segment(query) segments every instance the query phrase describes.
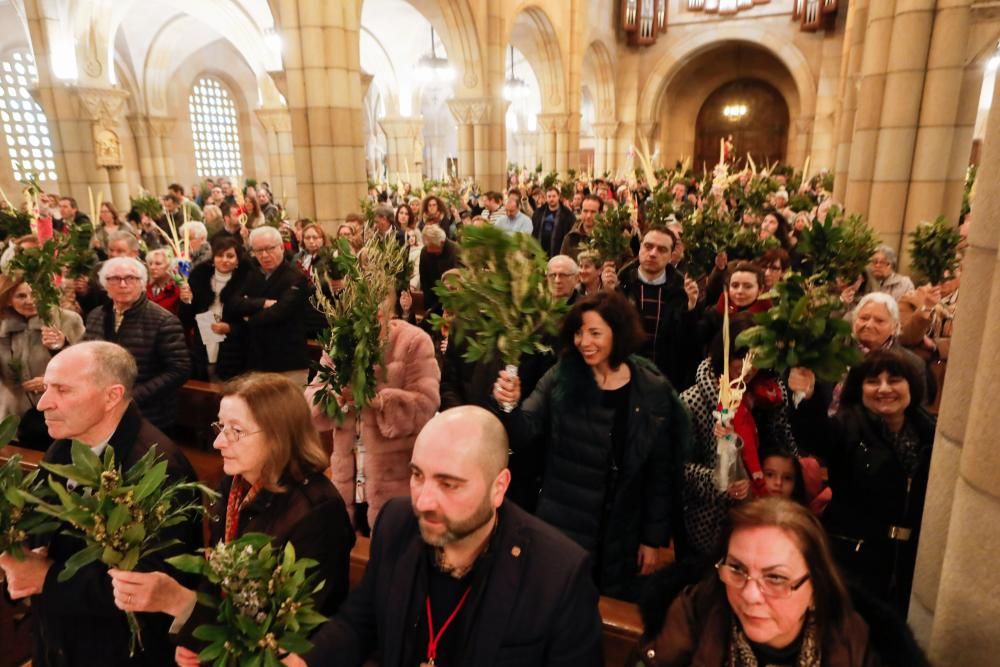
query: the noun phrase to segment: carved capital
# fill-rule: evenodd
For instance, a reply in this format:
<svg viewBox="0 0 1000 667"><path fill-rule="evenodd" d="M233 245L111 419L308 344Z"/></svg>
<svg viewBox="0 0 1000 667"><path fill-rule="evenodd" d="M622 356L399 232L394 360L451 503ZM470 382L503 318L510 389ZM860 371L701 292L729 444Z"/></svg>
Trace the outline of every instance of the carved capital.
<svg viewBox="0 0 1000 667"><path fill-rule="evenodd" d="M157 138L167 137L172 133L176 123L175 118L163 117L155 117L151 116L147 119L149 131L149 136Z"/></svg>
<svg viewBox="0 0 1000 667"><path fill-rule="evenodd" d="M115 89L76 88L81 114L88 118L103 129L113 130L123 115L129 95L126 91Z"/></svg>
<svg viewBox="0 0 1000 667"><path fill-rule="evenodd" d="M480 125L503 121L510 102L488 98L460 98L447 101L449 107L459 125Z"/></svg>
<svg viewBox="0 0 1000 667"><path fill-rule="evenodd" d="M608 122L594 123L592 126L595 136L601 139L611 139L616 137L619 128L621 124L619 121Z"/></svg>
<svg viewBox="0 0 1000 667"><path fill-rule="evenodd" d="M563 113L547 113L537 115L538 126L545 132L567 132L570 124L571 114Z"/></svg>
<svg viewBox="0 0 1000 667"><path fill-rule="evenodd" d="M291 132L291 121L289 112L283 108L260 108L255 110L257 116L261 123L267 130L277 132Z"/></svg>
<svg viewBox="0 0 1000 667"><path fill-rule="evenodd" d="M388 138L404 138L415 139L422 134L423 126L423 120L420 118L415 118L395 116L386 116L378 121L379 125Z"/></svg>

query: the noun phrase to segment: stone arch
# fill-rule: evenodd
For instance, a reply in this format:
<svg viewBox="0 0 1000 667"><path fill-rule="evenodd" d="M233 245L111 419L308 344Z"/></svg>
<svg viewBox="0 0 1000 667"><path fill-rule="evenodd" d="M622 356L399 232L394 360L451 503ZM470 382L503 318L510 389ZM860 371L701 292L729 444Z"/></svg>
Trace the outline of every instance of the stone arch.
<svg viewBox="0 0 1000 667"><path fill-rule="evenodd" d="M456 82L466 89L483 93L487 84L486 65L480 46L481 42L485 42L485 37L481 38L476 29L476 16L468 0L406 0L415 8L432 24L441 37L449 57L459 68L461 73Z"/></svg>
<svg viewBox="0 0 1000 667"><path fill-rule="evenodd" d="M662 58L654 65L639 99L638 116L640 124L656 122L656 115L667 87L679 71L690 61L700 55L727 42L736 42L749 44L770 52L785 66L795 82L799 98L798 117L812 117L815 111L816 99L816 83L808 62L800 50L784 36L776 34L764 29L733 26L721 26L710 31L696 31L690 36L671 45ZM775 48L769 45L781 45Z"/></svg>
<svg viewBox="0 0 1000 667"><path fill-rule="evenodd" d="M616 115L616 106L614 72L614 67L609 50L601 40L594 40L588 47L585 53L583 63L583 80L589 87L594 98L596 110L596 117L598 121L609 122L614 120Z"/></svg>
<svg viewBox="0 0 1000 667"><path fill-rule="evenodd" d="M523 53L529 63L534 63L533 69L541 91L543 112L560 111L566 108L568 101L566 85L567 62L563 57L558 37L551 19L544 9L535 5L528 5L520 9L510 22L509 37L504 43L510 43Z"/></svg>

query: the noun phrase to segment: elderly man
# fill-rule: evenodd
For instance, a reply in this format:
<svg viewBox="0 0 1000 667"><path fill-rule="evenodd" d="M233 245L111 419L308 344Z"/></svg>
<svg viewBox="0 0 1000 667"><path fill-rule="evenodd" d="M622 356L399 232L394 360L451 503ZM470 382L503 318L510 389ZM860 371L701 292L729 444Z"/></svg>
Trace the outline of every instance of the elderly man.
<svg viewBox="0 0 1000 667"><path fill-rule="evenodd" d="M233 312L247 321L247 335L246 346L248 370L279 372L305 384L309 364L303 320L305 316L308 294L308 285L305 275L284 258L284 248L281 234L275 227L263 226L250 231L248 242L251 252L257 261L241 296L232 306Z"/></svg>
<svg viewBox="0 0 1000 667"><path fill-rule="evenodd" d="M903 296L914 289L914 284L910 278L896 273L897 257L895 250L887 245L880 245L876 249L870 261L868 269L867 291L870 293L879 292L887 294L897 301Z"/></svg>
<svg viewBox="0 0 1000 667"><path fill-rule="evenodd" d="M208 237L208 233L206 225L202 222L196 221L191 221L182 226L180 231L182 238L186 236L189 240L189 246L187 249L192 268L197 265L211 261L212 257L211 246L207 241Z"/></svg>
<svg viewBox="0 0 1000 667"><path fill-rule="evenodd" d="M396 499L385 505L373 532L371 557L360 585L351 593L336 615L313 636L314 649L304 658L290 656L287 665L361 665L376 651L383 667L426 664L493 666L602 665L601 624L588 556L574 542L504 499L511 477L507 468L508 440L499 419L480 407L464 406L441 413L426 424L416 440L411 460L410 499Z"/></svg>
<svg viewBox="0 0 1000 667"><path fill-rule="evenodd" d="M133 399L146 418L160 429L169 429L175 422L177 392L190 376L191 364L182 326L177 317L146 298L147 268L136 259L129 257L116 257L105 261L98 274L100 285L106 290L109 301L91 311L86 320L85 340L105 340L122 346L132 354L138 366L138 372Z"/></svg>
<svg viewBox="0 0 1000 667"><path fill-rule="evenodd" d="M532 234L532 222L530 218L520 210L521 198L519 192L513 191L507 195L504 207L504 214L500 216L494 221L494 225L508 234L523 233L528 234Z"/></svg>
<svg viewBox="0 0 1000 667"><path fill-rule="evenodd" d="M560 251L564 237L572 228L576 221L573 212L561 202L561 194L559 188L551 185L545 192L545 204L534 211L532 219L533 230L532 234L539 241L547 255L551 256L556 254Z"/></svg>
<svg viewBox="0 0 1000 667"><path fill-rule="evenodd" d="M426 313L438 313L440 309L440 301L434 289L446 271L455 268L459 265L459 254L460 250L458 244L446 238L446 233L439 225L426 225L422 232L422 237L424 246L421 250L418 263L421 289L423 293L423 301Z"/></svg>
<svg viewBox="0 0 1000 667"><path fill-rule="evenodd" d="M9 592L14 599L31 596L34 645L32 664L37 667L62 667L74 665L136 666L172 664L174 650L167 634L171 619L163 614L138 614L144 650L129 658L129 631L124 614L114 605L111 580L106 566L97 562L81 568L70 580L62 582L57 578L67 561L84 547L81 540L54 532L41 550L26 552L20 562L9 555L0 556L0 565L6 574ZM137 369L134 358L123 348L107 342L88 342L66 348L50 361L44 375L46 389L36 405L44 414L49 434L56 440L45 454L45 461L61 465L71 463L71 443L78 440L99 454L109 447L114 451L116 462L128 469L155 445L158 456L167 462L167 475L174 480L194 480L194 473L189 463L170 439L146 420L133 402ZM201 521L193 520L168 528L162 538L180 540L175 553L191 552L201 545ZM139 570L170 571L162 559L171 554L162 552L139 562Z"/></svg>
<svg viewBox="0 0 1000 667"><path fill-rule="evenodd" d="M572 230L565 235L560 250L560 254L576 257L589 241L598 215L603 211L604 201L596 195L587 195L581 205L581 217Z"/></svg>
<svg viewBox="0 0 1000 667"><path fill-rule="evenodd" d="M568 304L572 305L578 294L576 288L579 283L579 266L571 257L564 255L557 255L549 260L547 266L547 277L550 290L553 296L565 300Z"/></svg>

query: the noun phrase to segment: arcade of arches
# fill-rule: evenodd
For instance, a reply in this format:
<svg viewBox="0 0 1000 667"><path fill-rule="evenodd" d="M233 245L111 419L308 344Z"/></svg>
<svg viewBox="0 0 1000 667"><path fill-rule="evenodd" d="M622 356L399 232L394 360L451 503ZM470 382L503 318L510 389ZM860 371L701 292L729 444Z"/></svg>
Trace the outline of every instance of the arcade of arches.
<svg viewBox="0 0 1000 667"><path fill-rule="evenodd" d="M502 189L509 165L627 175L637 167L633 148L646 142L661 165L687 157L711 169L720 138L732 135L737 153L832 173L835 199L867 217L886 243L906 252L904 236L923 220L958 216L969 159L981 164L963 283L973 296L960 312L938 433L909 622L939 664L989 664L999 652L1000 576L990 557L1000 546L1000 452L991 439L994 397L1000 394L1000 271L997 267L1000 215L1000 109L994 86L1000 60L1000 9L986 0L841 0L826 21L807 30L792 17L794 0L770 0L730 16L689 9L689 0L665 0L665 23L650 44L635 45L623 30L618 0L159 0L0 0L0 106L5 154L0 161L0 187L11 194L24 174L36 173L49 189L87 201L88 189L124 208L140 188L161 194L172 181L189 185L208 175L266 179L291 214L331 224L356 208L368 181L469 176L483 189Z"/></svg>

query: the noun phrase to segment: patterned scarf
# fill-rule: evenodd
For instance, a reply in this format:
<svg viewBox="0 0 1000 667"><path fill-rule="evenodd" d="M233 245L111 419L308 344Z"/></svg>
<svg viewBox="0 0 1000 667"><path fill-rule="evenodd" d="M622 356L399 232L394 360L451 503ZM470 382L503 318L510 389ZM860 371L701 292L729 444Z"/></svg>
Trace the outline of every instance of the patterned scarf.
<svg viewBox="0 0 1000 667"><path fill-rule="evenodd" d="M754 653L747 638L736 619L731 623L730 642L726 667L769 667L766 665L759 665ZM813 613L809 611L807 615L804 628L802 641L795 667L821 667L822 663L821 648L818 641L818 633Z"/></svg>
<svg viewBox="0 0 1000 667"><path fill-rule="evenodd" d="M251 485L240 476L236 476L233 480L227 501L227 505L224 540L227 544L237 537L240 513L244 507L252 502L257 496L263 486L259 483Z"/></svg>

